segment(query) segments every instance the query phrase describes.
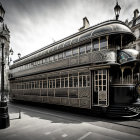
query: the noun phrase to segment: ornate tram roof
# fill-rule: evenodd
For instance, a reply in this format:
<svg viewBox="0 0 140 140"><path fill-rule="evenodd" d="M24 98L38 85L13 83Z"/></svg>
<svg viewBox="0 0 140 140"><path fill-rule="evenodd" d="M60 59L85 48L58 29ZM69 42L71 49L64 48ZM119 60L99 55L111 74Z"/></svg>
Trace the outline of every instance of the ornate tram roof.
<svg viewBox="0 0 140 140"><path fill-rule="evenodd" d="M76 33L61 40L53 43L38 50L23 57L14 61L14 64L9 68L13 68L30 62L38 60L44 58L53 54L61 51L64 50L71 48L72 46L79 45L82 43L92 39L97 38L103 36L115 34L124 34L124 35L129 37L129 40L127 40L127 44L128 43L136 39L134 35L128 26L123 22L115 20L109 20L88 28Z"/></svg>

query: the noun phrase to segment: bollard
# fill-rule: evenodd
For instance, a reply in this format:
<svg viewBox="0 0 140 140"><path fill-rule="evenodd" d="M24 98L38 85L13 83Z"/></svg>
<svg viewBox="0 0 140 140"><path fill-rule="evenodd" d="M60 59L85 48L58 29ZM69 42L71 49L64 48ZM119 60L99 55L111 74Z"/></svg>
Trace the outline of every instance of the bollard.
<svg viewBox="0 0 140 140"><path fill-rule="evenodd" d="M19 119L21 119L21 110L19 108Z"/></svg>

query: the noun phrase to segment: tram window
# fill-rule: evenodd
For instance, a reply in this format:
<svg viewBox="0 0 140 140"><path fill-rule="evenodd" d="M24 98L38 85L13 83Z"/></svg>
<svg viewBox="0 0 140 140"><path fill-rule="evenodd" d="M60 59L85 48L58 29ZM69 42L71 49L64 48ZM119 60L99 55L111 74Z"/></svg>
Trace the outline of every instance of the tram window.
<svg viewBox="0 0 140 140"><path fill-rule="evenodd" d="M90 78L91 77L87 76L87 86L90 86Z"/></svg>
<svg viewBox="0 0 140 140"><path fill-rule="evenodd" d="M26 83L24 83L24 89L26 89Z"/></svg>
<svg viewBox="0 0 140 140"><path fill-rule="evenodd" d="M29 82L29 89L31 89L31 82Z"/></svg>
<svg viewBox="0 0 140 140"><path fill-rule="evenodd" d="M106 91L106 86L103 86L103 91Z"/></svg>
<svg viewBox="0 0 140 140"><path fill-rule="evenodd" d="M50 62L54 61L54 56L51 56L50 58Z"/></svg>
<svg viewBox="0 0 140 140"><path fill-rule="evenodd" d="M63 89L64 85L64 78L61 78L61 86Z"/></svg>
<svg viewBox="0 0 140 140"><path fill-rule="evenodd" d="M69 77L69 87L73 87L73 82L72 77Z"/></svg>
<svg viewBox="0 0 140 140"><path fill-rule="evenodd" d="M29 87L27 82L26 85L26 89L30 88Z"/></svg>
<svg viewBox="0 0 140 140"><path fill-rule="evenodd" d="M79 53L82 54L84 54L86 49L86 46L81 46L83 47L80 47Z"/></svg>
<svg viewBox="0 0 140 140"><path fill-rule="evenodd" d="M49 88L52 88L52 80L49 80Z"/></svg>
<svg viewBox="0 0 140 140"><path fill-rule="evenodd" d="M52 80L53 84L53 88L55 88L55 80L54 79Z"/></svg>
<svg viewBox="0 0 140 140"><path fill-rule="evenodd" d="M73 79L74 87L78 87L78 77L73 77Z"/></svg>
<svg viewBox="0 0 140 140"><path fill-rule="evenodd" d="M82 76L79 76L79 87L82 87Z"/></svg>
<svg viewBox="0 0 140 140"><path fill-rule="evenodd" d="M42 81L40 81L40 88L42 88Z"/></svg>
<svg viewBox="0 0 140 140"><path fill-rule="evenodd" d="M102 39L101 41L100 39L100 50L107 49L107 40L106 39Z"/></svg>
<svg viewBox="0 0 140 140"><path fill-rule="evenodd" d="M24 89L24 84L22 84L22 89Z"/></svg>
<svg viewBox="0 0 140 140"><path fill-rule="evenodd" d="M42 64L42 60L40 60L39 63Z"/></svg>
<svg viewBox="0 0 140 140"><path fill-rule="evenodd" d="M106 79L106 75L103 75L103 79Z"/></svg>
<svg viewBox="0 0 140 140"><path fill-rule="evenodd" d="M102 86L99 86L99 91L102 91Z"/></svg>
<svg viewBox="0 0 140 140"><path fill-rule="evenodd" d="M68 87L68 78L65 78L65 87Z"/></svg>
<svg viewBox="0 0 140 140"><path fill-rule="evenodd" d="M103 80L103 85L106 85L106 80Z"/></svg>
<svg viewBox="0 0 140 140"><path fill-rule="evenodd" d="M56 79L56 88L60 88L60 79Z"/></svg>
<svg viewBox="0 0 140 140"><path fill-rule="evenodd" d="M70 57L72 54L72 50L67 50L69 51L66 51L65 55L67 56L65 57Z"/></svg>
<svg viewBox="0 0 140 140"><path fill-rule="evenodd" d="M98 81L96 81L96 85L98 85Z"/></svg>
<svg viewBox="0 0 140 140"><path fill-rule="evenodd" d="M47 88L47 81L43 81L43 88Z"/></svg>
<svg viewBox="0 0 140 140"><path fill-rule="evenodd" d="M59 53L61 54L58 54L58 59L62 59L63 57L63 53Z"/></svg>
<svg viewBox="0 0 140 140"><path fill-rule="evenodd" d="M32 89L34 89L34 82L32 82Z"/></svg>
<svg viewBox="0 0 140 140"><path fill-rule="evenodd" d="M39 88L39 81L36 81L35 84L35 88Z"/></svg>
<svg viewBox="0 0 140 140"><path fill-rule="evenodd" d="M97 40L98 41L94 41L93 44L93 50L95 51L99 50L99 41Z"/></svg>
<svg viewBox="0 0 140 140"><path fill-rule="evenodd" d="M54 60L57 61L58 59L58 54L57 54L54 56Z"/></svg>
<svg viewBox="0 0 140 140"><path fill-rule="evenodd" d="M83 76L83 87L86 87L86 76Z"/></svg>
<svg viewBox="0 0 140 140"><path fill-rule="evenodd" d="M102 74L102 70L98 70L98 73L101 74Z"/></svg>
<svg viewBox="0 0 140 140"><path fill-rule="evenodd" d="M78 49L80 48L76 48L72 50L73 56L78 55Z"/></svg>
<svg viewBox="0 0 140 140"><path fill-rule="evenodd" d="M43 59L43 63L45 63L45 59Z"/></svg>
<svg viewBox="0 0 140 140"><path fill-rule="evenodd" d="M86 47L86 51L87 53L91 51L91 44L87 44Z"/></svg>

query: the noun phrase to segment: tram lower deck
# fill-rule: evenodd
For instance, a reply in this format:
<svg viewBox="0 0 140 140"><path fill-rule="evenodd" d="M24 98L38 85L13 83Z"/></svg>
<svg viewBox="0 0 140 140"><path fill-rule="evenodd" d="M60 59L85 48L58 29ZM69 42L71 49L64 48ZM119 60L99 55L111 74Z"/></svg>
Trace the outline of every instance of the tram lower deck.
<svg viewBox="0 0 140 140"><path fill-rule="evenodd" d="M133 110L138 107L134 107L133 103L137 102L138 95L135 84L125 84L127 83L122 84L122 79L117 85L112 79L112 70L115 66L109 65L101 65L99 69L99 65L95 66L86 66L57 71L30 76L15 79L13 83L11 83L12 88L10 92L10 96L12 100L19 100L35 102L53 104L59 105L70 106L80 108L94 109L98 109L98 113L102 113L104 110L108 111L108 107L112 109L112 106L118 107L122 106L116 112L121 110L125 108L125 113L120 113L125 116L126 114L132 116L138 113L131 110L131 114L126 108L133 106ZM115 67L116 70L116 64Z"/></svg>

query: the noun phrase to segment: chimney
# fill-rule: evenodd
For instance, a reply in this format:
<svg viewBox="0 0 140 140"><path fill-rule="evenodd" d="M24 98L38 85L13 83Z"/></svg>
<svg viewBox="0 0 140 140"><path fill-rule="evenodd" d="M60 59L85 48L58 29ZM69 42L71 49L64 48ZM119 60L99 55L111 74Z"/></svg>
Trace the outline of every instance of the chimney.
<svg viewBox="0 0 140 140"><path fill-rule="evenodd" d="M138 9L135 9L134 12L134 19L136 19L137 18L139 13Z"/></svg>
<svg viewBox="0 0 140 140"><path fill-rule="evenodd" d="M82 27L78 30L81 31L89 27L90 25L88 20L87 17L84 17L83 20L83 27Z"/></svg>
<svg viewBox="0 0 140 140"><path fill-rule="evenodd" d="M127 26L129 22L128 23L128 19L127 20L126 18L125 23Z"/></svg>

